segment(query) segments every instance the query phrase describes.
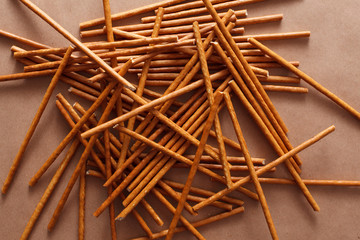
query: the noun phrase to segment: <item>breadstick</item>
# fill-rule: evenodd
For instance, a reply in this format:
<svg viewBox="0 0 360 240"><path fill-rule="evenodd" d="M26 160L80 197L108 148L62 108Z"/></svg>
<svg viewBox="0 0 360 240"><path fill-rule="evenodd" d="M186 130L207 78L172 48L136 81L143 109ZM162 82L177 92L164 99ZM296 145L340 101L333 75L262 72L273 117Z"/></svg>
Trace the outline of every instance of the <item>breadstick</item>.
<svg viewBox="0 0 360 240"><path fill-rule="evenodd" d="M286 68L291 71L305 81L317 90L329 98L341 107L348 111L350 113L357 118L360 119L360 113L353 108L334 94L310 77L300 70L296 68L283 58L275 53L271 50L256 40L250 37L249 42L258 48L278 62L280 64Z"/></svg>
<svg viewBox="0 0 360 240"><path fill-rule="evenodd" d="M253 17L241 19L237 19L236 22L235 21L236 26L241 26L253 24L266 23L280 21L283 19L283 14L275 14L273 15L269 15L257 17Z"/></svg>
<svg viewBox="0 0 360 240"><path fill-rule="evenodd" d="M308 89L303 87L284 86L272 85L263 85L264 90L269 91L281 92L298 93L308 93Z"/></svg>
<svg viewBox="0 0 360 240"><path fill-rule="evenodd" d="M270 163L266 165L261 169L257 171L256 172L257 176L259 176L263 174L268 170L280 164L293 155L299 152L320 140L335 130L335 126L330 126L330 127L319 133L313 137L294 148L290 151L275 160ZM240 186L250 181L252 177L248 176L236 182L231 189L226 189L222 190L206 200L201 203L198 204L193 207L194 210L197 211L205 206L211 202L217 200L233 191L236 187Z"/></svg>
<svg viewBox="0 0 360 240"><path fill-rule="evenodd" d="M21 0L21 2L25 5L44 20L55 29L71 42L84 52L90 58L100 65L105 71L120 83L127 87L133 91L136 90L134 86L125 79L118 74L108 65L99 57L89 49L80 41L72 35L66 30L51 18L44 12L29 0Z"/></svg>
<svg viewBox="0 0 360 240"><path fill-rule="evenodd" d="M262 76L258 76L259 81L267 83L267 82L276 83L292 83L299 84L300 82L300 78L295 77L281 76L270 76L266 77L266 78Z"/></svg>
<svg viewBox="0 0 360 240"><path fill-rule="evenodd" d="M85 201L86 195L85 191L86 185L86 165L84 165L80 173L79 194L79 218L78 235L78 239L80 240L84 240L85 236Z"/></svg>
<svg viewBox="0 0 360 240"><path fill-rule="evenodd" d="M230 163L240 164L244 164L246 163L244 157L228 156L227 157L227 161ZM254 165L264 165L265 163L265 159L263 158L255 158L253 157L251 158ZM201 157L201 161L204 162L215 162L215 160L209 156L206 155L202 155ZM195 159L194 158L194 155L188 155L184 156L191 160Z"/></svg>
<svg viewBox="0 0 360 240"><path fill-rule="evenodd" d="M116 35L126 39L141 39L145 38L144 36L136 34L137 33L133 33L126 31L124 31L119 29L113 28L113 33Z"/></svg>
<svg viewBox="0 0 360 240"><path fill-rule="evenodd" d="M166 0L164 1L148 5L134 9L112 15L111 18L113 21L122 19L144 13L154 10L160 7L170 6L182 2L186 0ZM80 24L80 29L88 28L91 27L105 23L105 18L100 18L92 20L91 20Z"/></svg>
<svg viewBox="0 0 360 240"><path fill-rule="evenodd" d="M323 180L303 179L303 181L306 185L325 186L360 186L360 181L344 180ZM296 182L290 179L278 178L259 178L260 183L273 184L296 184ZM233 181L237 181L241 179L241 177L232 177Z"/></svg>
<svg viewBox="0 0 360 240"><path fill-rule="evenodd" d="M243 42L247 41L248 38L253 38L259 41L260 40L279 40L286 39L303 38L310 37L310 31L303 31L299 32L294 32L278 33L266 34L250 35L238 36L234 36L233 39L237 42Z"/></svg>
<svg viewBox="0 0 360 240"><path fill-rule="evenodd" d="M38 109L32 121L23 141L17 154L13 162L7 177L4 182L2 189L2 193L5 194L10 186L11 183L19 166L30 140L33 135L38 124L50 98L52 93L53 92L62 73L65 68L73 50L73 48L69 47L60 66L59 66L46 91Z"/></svg>
<svg viewBox="0 0 360 240"><path fill-rule="evenodd" d="M14 34L3 30L0 30L0 35L8 38L11 39L15 40L19 42L35 48L50 48L52 47L36 42L31 40Z"/></svg>

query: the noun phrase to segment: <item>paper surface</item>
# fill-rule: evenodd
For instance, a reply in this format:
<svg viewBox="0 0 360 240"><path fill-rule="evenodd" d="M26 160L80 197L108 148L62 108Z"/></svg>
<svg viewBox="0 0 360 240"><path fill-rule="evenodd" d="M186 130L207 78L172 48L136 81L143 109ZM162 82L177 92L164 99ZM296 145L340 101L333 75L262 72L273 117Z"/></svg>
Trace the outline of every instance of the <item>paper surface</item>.
<svg viewBox="0 0 360 240"><path fill-rule="evenodd" d="M255 34L311 30L311 38L305 39L270 41L262 42L287 59L300 61L300 69L355 108L360 111L360 69L359 58L360 52L359 1L343 1L329 0L325 1L295 0L287 1L270 0L246 6L250 17L281 13L285 14L282 22L246 26L245 34ZM289 129L288 135L292 145L296 146L331 125L336 125L336 131L320 142L299 154L303 162L301 177L305 179L327 179L360 180L360 122L303 81L300 86L309 88L309 94L269 93L271 99ZM310 191L321 208L320 212L314 212L296 186L263 184L265 195L280 239L360 239L359 221L360 217L360 187L342 187L310 186ZM60 92L73 103L80 98L67 93L67 85L59 83L48 105L37 129L28 147L24 158L8 193L0 197L0 239L18 239L56 168L52 166L36 186L29 188L28 181L70 130L55 106L55 95ZM5 179L9 169L48 85L50 77L0 82L0 185ZM233 195L245 201L245 212L198 229L208 240L223 239L271 239L270 235L259 203L235 192ZM18 1L4 1L0 10L0 29L8 31L54 47L67 47L70 43ZM78 186L74 188L53 232L48 233L46 227L75 165L73 161L50 200L34 229L30 239L77 239L78 197ZM102 1L98 0L75 1L65 0L61 1L33 1L75 36L79 36L78 23L103 16ZM106 197L106 189L102 187L102 181L88 176L86 203L86 239L110 239L110 230L107 209L100 217L96 218L91 215ZM266 158L267 163L274 159L276 155L239 102L234 100L239 118L251 156ZM18 44L14 41L0 37L0 75L21 72L23 65L15 61L9 47ZM125 220L117 223L118 239L127 239L146 235L130 214ZM167 228L173 216L152 195L148 199L166 223L163 228L157 226L144 210L139 209L154 233ZM118 1L110 1L113 13L141 6L155 1ZM195 187L205 185L214 191L222 190L220 185L199 174L194 183ZM236 140L228 115L224 111L221 117L224 135ZM210 206L200 211L201 218L221 211ZM266 175L290 178L282 165L276 173ZM174 239L193 239L190 233L175 234ZM116 21L116 25L139 21L138 16L129 20ZM185 179L187 170L176 170L182 174L178 179ZM117 200L117 215L122 208ZM227 147L231 155L239 154ZM57 167L64 154L56 162ZM280 74L288 74L285 70Z"/></svg>

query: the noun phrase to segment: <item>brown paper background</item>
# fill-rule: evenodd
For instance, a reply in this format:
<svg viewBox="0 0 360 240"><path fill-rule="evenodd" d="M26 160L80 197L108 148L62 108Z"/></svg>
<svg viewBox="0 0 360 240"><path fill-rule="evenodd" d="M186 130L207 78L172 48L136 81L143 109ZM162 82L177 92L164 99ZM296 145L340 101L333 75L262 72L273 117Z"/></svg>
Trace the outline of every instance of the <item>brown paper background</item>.
<svg viewBox="0 0 360 240"><path fill-rule="evenodd" d="M247 6L249 17L270 14L285 13L282 23L271 23L246 27L246 34L311 30L311 39L269 41L265 43L289 60L299 60L301 69L347 102L356 109L360 110L360 66L359 62L360 48L359 1L315 0L270 0ZM304 163L301 177L311 179L335 179L360 180L359 156L360 152L360 122L310 87L308 94L269 93L270 97L289 129L289 137L294 147L332 124L336 125L336 131L325 139L299 154ZM322 210L318 213L313 211L296 186L263 185L264 190L277 231L280 239L360 239L360 187L326 187L314 186L308 187ZM34 135L8 194L0 196L0 239L19 239L22 232L56 167L52 166L36 186L29 188L27 182L68 132L69 128L55 106L53 96ZM40 78L0 83L0 184L2 184L51 78ZM245 212L198 229L208 239L271 239L259 203L235 192L235 195L246 201ZM69 45L67 41L18 1L3 0L0 10L0 28L52 46L65 47ZM46 227L54 209L71 174L70 168L56 189L31 235L31 239L77 239L77 210L78 204L77 187L73 190L54 231L48 234ZM69 0L56 1L34 0L36 4L78 38L78 23L103 16L102 1L98 0L73 1ZM106 197L106 190L100 186L102 181L87 177L86 228L86 239L110 239L107 210L98 218L93 217L92 213ZM234 99L242 127L252 156L264 157L270 162L276 156L238 102ZM13 60L10 48L16 42L0 37L0 74L22 72L22 65ZM117 223L118 239L127 239L146 235L130 215L126 220ZM167 228L172 216L151 195L148 199L166 222L164 228L157 227L144 211L139 208L154 232ZM131 1L111 0L113 13L154 2L154 0ZM226 136L236 139L227 115L222 114L223 131ZM209 182L208 178L199 176L194 184L198 186L206 184L209 189L220 190L220 185ZM73 102L79 99L67 93L67 86L61 82L55 90ZM208 206L200 212L203 217L219 211ZM269 176L289 177L283 167L279 167L278 172ZM189 233L178 234L174 239L193 239ZM175 177L184 179L188 171L182 170L180 176ZM136 22L137 17L123 22ZM302 86L308 87L303 81ZM237 154L230 149L231 154Z"/></svg>

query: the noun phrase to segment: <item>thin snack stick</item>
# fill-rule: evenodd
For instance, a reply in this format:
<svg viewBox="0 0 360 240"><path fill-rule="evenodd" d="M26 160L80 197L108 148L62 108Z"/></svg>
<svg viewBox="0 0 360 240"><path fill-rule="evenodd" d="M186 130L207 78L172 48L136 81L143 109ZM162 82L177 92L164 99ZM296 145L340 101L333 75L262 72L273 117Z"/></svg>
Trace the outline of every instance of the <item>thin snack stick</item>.
<svg viewBox="0 0 360 240"><path fill-rule="evenodd" d="M145 87L145 83L147 78L148 70L150 67L151 63L151 59L147 59L144 63L144 64L138 86L136 92L137 95L141 97L143 94L143 90ZM123 142L122 148L121 149L121 153L120 157L118 161L118 167L120 167L125 161L126 155L126 151L129 147L130 141L131 140L129 136L125 136ZM153 32L151 37L154 38L158 36L161 23L162 23L162 17L164 13L163 8L159 8L154 26ZM134 117L133 117L128 120L128 123L127 128L131 130L133 130L135 123L136 118ZM139 106L138 105L135 101L132 106L132 110Z"/></svg>
<svg viewBox="0 0 360 240"><path fill-rule="evenodd" d="M270 143L274 143L273 136L269 131L268 128L264 127L264 124L257 114L255 113L253 109L249 103L244 97L243 93L241 91L234 82L229 83L232 88L237 96L244 101L243 104L246 105L248 110L253 117L256 122L260 127L266 137L270 142ZM298 173L293 167L293 166L289 160L285 160L285 164L291 174L298 184L299 187L302 191L304 195L314 210L319 210L319 207L304 183L302 181ZM279 155L280 156L281 156L285 153L282 149L277 147L275 143L274 147L274 148Z"/></svg>
<svg viewBox="0 0 360 240"><path fill-rule="evenodd" d="M264 34L254 35L234 36L233 39L237 42L247 42L248 37L249 38L253 38L260 41L261 40L281 40L285 39L302 38L310 37L310 31L301 31L299 32L292 32L280 33Z"/></svg>
<svg viewBox="0 0 360 240"><path fill-rule="evenodd" d="M174 230L178 222L179 218L184 206L184 203L189 192L192 182L197 170L198 165L200 162L200 156L202 155L209 133L211 127L217 112L218 105L222 99L222 93L217 92L219 93L214 96L214 100L213 105L211 105L209 116L204 127L203 133L201 138L200 143L197 149L194 160L192 165L186 182L184 188L182 192L181 198L176 209L174 216L170 224L168 233L165 240L171 240L174 234Z"/></svg>
<svg viewBox="0 0 360 240"><path fill-rule="evenodd" d="M244 164L246 163L244 157L228 156L227 157L227 161L230 163L240 164ZM252 157L251 159L254 165L265 165L265 159L263 158L256 158ZM215 162L215 161L212 157L204 155L201 156L201 161L204 162ZM188 159L193 160L195 155L185 155Z"/></svg>
<svg viewBox="0 0 360 240"><path fill-rule="evenodd" d="M254 166L249 153L244 137L233 106L230 96L227 92L224 92L224 99L229 113L240 145L243 150L243 152L249 171L251 177L259 197L259 200L261 204L271 235L273 239L279 239L276 230L274 223L271 216L265 196L257 176L255 172Z"/></svg>
<svg viewBox="0 0 360 240"><path fill-rule="evenodd" d="M3 30L0 30L0 35L8 38L11 39L15 40L19 42L35 48L51 48L51 47L34 41L20 36L14 34Z"/></svg>
<svg viewBox="0 0 360 240"><path fill-rule="evenodd" d="M239 207L232 210L233 211L226 212L212 216L208 218L195 222L191 223L194 227L198 227L206 225L216 221L221 220L234 215L240 213L244 211L244 209L243 207ZM152 239L154 239L166 236L168 234L168 230L163 230L163 231L156 233L155 232L152 236ZM181 232L186 230L186 228L184 227L176 227L174 231L176 233ZM136 238L131 240L149 240L149 238L145 237L141 237L143 238Z"/></svg>
<svg viewBox="0 0 360 240"><path fill-rule="evenodd" d="M41 213L52 193L69 163L76 152L78 148L80 142L76 139L72 144L69 149L59 167L56 171L54 175L46 189L29 220L20 238L21 240L25 240L28 239L29 235L30 235L35 224Z"/></svg>
<svg viewBox="0 0 360 240"><path fill-rule="evenodd" d="M81 170L80 174L79 195L79 218L78 235L78 239L80 240L84 240L85 236L85 200L86 194L85 196L86 180L86 166L84 165L82 170Z"/></svg>
<svg viewBox="0 0 360 240"><path fill-rule="evenodd" d="M133 33L126 31L114 28L113 29L113 33L118 36L128 39L141 39L145 38L144 36L136 34L137 33Z"/></svg>
<svg viewBox="0 0 360 240"><path fill-rule="evenodd" d="M208 197L213 196L211 195L215 194L214 192L199 188L195 187L191 187L190 190L190 192L196 194ZM227 202L231 204L235 204L236 205L241 206L245 203L241 200L225 196L222 198L221 199L222 201ZM181 183L179 183L172 181L163 179L162 182L166 183L167 184L171 187L180 189L181 190L183 189L185 185ZM234 178L233 176L232 179Z"/></svg>
<svg viewBox="0 0 360 240"><path fill-rule="evenodd" d="M134 9L112 15L111 18L114 22L114 20L118 20L126 18L133 16L151 11L156 9L160 7L170 6L171 5L183 2L184 0L166 0L164 1L148 5ZM80 24L80 29L88 28L91 27L105 23L105 18L100 18L92 20L91 20Z"/></svg>
<svg viewBox="0 0 360 240"><path fill-rule="evenodd" d="M190 223L182 216L180 216L180 220L185 226L197 239L201 239L205 240L205 238L196 230L194 226ZM157 189L153 188L152 191L165 206L170 211L174 214L176 210L171 204L171 203L167 201L167 200Z"/></svg>
<svg viewBox="0 0 360 240"><path fill-rule="evenodd" d="M307 179L303 179L303 181L306 185L317 186L351 186L349 187L356 186L360 186L360 181L346 180L329 180ZM295 185L296 183L294 180L281 178L259 178L260 183L271 184L286 184ZM241 179L241 177L232 177L233 181L237 181Z"/></svg>
<svg viewBox="0 0 360 240"><path fill-rule="evenodd" d="M291 71L309 84L317 90L329 98L340 106L346 110L358 119L360 119L360 113L353 108L334 94L310 77L300 70L291 65L288 61L283 58L256 40L252 38L251 37L248 41L255 46L271 57L284 67Z"/></svg>
<svg viewBox="0 0 360 240"><path fill-rule="evenodd" d="M308 93L308 89L303 87L284 86L272 85L263 85L264 90L267 91L281 92L298 93Z"/></svg>
<svg viewBox="0 0 360 240"><path fill-rule="evenodd" d="M269 76L265 78L265 77L258 76L258 78L261 82L265 83L269 82L274 83L292 83L299 84L300 82L300 78L295 77L283 76Z"/></svg>
<svg viewBox="0 0 360 240"><path fill-rule="evenodd" d="M60 76L65 68L73 50L73 48L69 47L63 60L51 81L46 91L38 109L27 132L18 152L13 162L8 175L4 182L2 189L2 193L5 194L10 186L11 183L14 177L20 163L27 147L44 111L50 98L52 93L55 88Z"/></svg>
<svg viewBox="0 0 360 240"><path fill-rule="evenodd" d="M222 170L223 169L222 165L217 164L201 163L200 162L199 166L204 167L208 169L218 170ZM231 172L232 171L247 171L249 170L247 166L240 166L234 165L230 167ZM181 168L185 168L190 167L186 164L178 163L174 165L174 167ZM254 169L257 170L263 168L260 166L254 166ZM269 172L273 172L276 171L276 168L272 168L274 169L269 170Z"/></svg>
<svg viewBox="0 0 360 240"><path fill-rule="evenodd" d="M283 162L294 154L299 152L320 140L335 130L335 126L330 126L330 127L319 133L313 137L294 148L290 151L275 160L270 163L266 165L261 169L257 171L256 172L257 176L259 176L263 174L273 167L275 167ZM197 211L207 205L211 202L217 200L226 195L232 192L235 188L244 184L251 181L251 178L252 177L248 176L236 182L231 189L225 189L220 191L201 203L198 204L193 207L195 211Z"/></svg>
<svg viewBox="0 0 360 240"><path fill-rule="evenodd" d="M253 17L241 19L237 19L235 23L237 26L241 26L253 24L266 23L280 21L283 19L283 14L272 14L274 15L269 15L257 17Z"/></svg>
<svg viewBox="0 0 360 240"><path fill-rule="evenodd" d="M55 29L71 42L84 52L87 55L97 63L110 75L119 82L133 91L135 90L135 87L124 78L122 77L117 73L99 57L89 49L69 32L66 30L60 25L39 8L34 4L28 0L22 0L20 1L24 4L35 13L44 20Z"/></svg>
<svg viewBox="0 0 360 240"><path fill-rule="evenodd" d="M197 48L201 67L204 78L205 87L207 94L208 101L210 106L214 104L214 95L213 91L206 59L205 52L202 41L198 23L194 22L193 26L194 30ZM218 143L219 149L220 154L219 155L223 168L225 179L227 182L227 187L231 187L232 183L231 178L229 167L227 160L225 146L223 138L221 129L220 122L218 115L215 115L214 124L216 136L216 139Z"/></svg>

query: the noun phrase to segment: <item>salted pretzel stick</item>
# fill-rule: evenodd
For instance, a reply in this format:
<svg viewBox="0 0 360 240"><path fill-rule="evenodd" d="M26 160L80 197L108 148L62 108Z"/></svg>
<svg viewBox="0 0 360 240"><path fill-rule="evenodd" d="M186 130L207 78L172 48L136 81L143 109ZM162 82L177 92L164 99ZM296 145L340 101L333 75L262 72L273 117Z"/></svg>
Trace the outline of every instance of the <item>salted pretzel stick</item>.
<svg viewBox="0 0 360 240"><path fill-rule="evenodd" d="M270 76L266 77L266 78L262 76L258 76L259 81L260 81L264 83L269 83L267 82L274 83L292 83L299 84L301 79L296 77L280 76Z"/></svg>
<svg viewBox="0 0 360 240"><path fill-rule="evenodd" d="M263 85L264 90L267 91L281 92L298 93L308 93L308 89L303 87L284 86L272 85Z"/></svg>
<svg viewBox="0 0 360 240"><path fill-rule="evenodd" d="M358 119L360 119L360 113L353 108L334 94L310 77L300 70L291 65L289 62L271 50L256 40L252 38L251 37L248 41L252 44L271 57L284 67L286 68L298 76L309 84L317 90L329 98L341 107L348 111L350 113Z"/></svg>
<svg viewBox="0 0 360 240"><path fill-rule="evenodd" d="M227 160L229 163L240 164L244 164L246 163L244 157L228 156L227 155ZM252 157L251 159L254 165L265 165L265 159L263 158L256 158ZM205 155L202 155L201 158L201 162L211 162L211 163L215 162L215 160L209 156ZM188 159L193 160L195 155L185 155Z"/></svg>
<svg viewBox="0 0 360 240"><path fill-rule="evenodd" d="M174 13L172 13L164 14L164 20L176 19L181 18L197 15L204 13L207 13L207 9L204 7L200 7L202 8L195 8L184 11L178 11ZM245 1L230 1L214 5L215 10L228 9L244 5L249 3L256 2L252 0L247 0ZM154 16L147 16L149 17L145 17L141 18L142 23L145 23L154 22L155 19Z"/></svg>
<svg viewBox="0 0 360 240"><path fill-rule="evenodd" d="M179 89L189 83L193 77L200 69L200 63L196 63L198 59L198 53L196 52L185 66L180 72L178 77L174 80L172 86L171 84L165 92L166 94L175 90L175 89ZM138 126L137 130L141 131L147 126L147 127L143 133L146 137L155 125L158 120L154 119L148 127L147 125L151 120L153 115L148 115L145 120ZM210 43L211 40L215 37L215 33L211 33L211 34L207 36L205 43L204 41L204 46L207 47ZM230 17L232 16L233 12L232 10L229 10L222 20L226 23L228 23ZM166 111L171 105L173 101L169 101L160 108L160 112ZM213 53L211 48L206 51L207 58ZM139 146L135 143L133 149ZM229 25L229 29L233 26Z"/></svg>
<svg viewBox="0 0 360 240"><path fill-rule="evenodd" d="M51 231L55 225L56 222L59 216L74 185L79 175L81 170L89 156L93 146L95 143L97 139L97 135L93 135L90 139L73 173L63 194L58 204L48 225L48 230ZM119 87L117 89L112 96L102 115L100 121L99 119L99 124L100 124L106 120L111 112L114 105L115 105L116 101L119 96L120 92L120 91Z"/></svg>
<svg viewBox="0 0 360 240"><path fill-rule="evenodd" d="M273 239L278 239L278 237L275 226L272 219L266 199L263 191L257 176L255 172L255 169L246 143L239 123L237 119L236 113L231 100L230 95L226 92L224 92L224 99L233 124L234 129L238 140L240 145L243 150L245 160L248 167L249 173L253 182L261 204L271 235Z"/></svg>
<svg viewBox="0 0 360 240"><path fill-rule="evenodd" d="M183 2L184 0L166 0L161 2L155 3L141 7L134 9L115 14L114 13L111 17L112 21L118 20L126 18L144 13L154 10L160 7L164 7ZM105 18L99 18L97 19L91 20L80 24L80 29L88 28L91 27L99 25L105 23Z"/></svg>
<svg viewBox="0 0 360 240"><path fill-rule="evenodd" d="M233 210L232 209L232 205L230 204L218 201L216 201L211 204L211 206L212 206L229 211ZM197 203L202 201L206 199L205 198L189 194L187 197L187 201L193 202L197 202ZM169 195L167 192L162 189L156 189L164 195ZM179 198L181 197L181 193L176 191L175 192ZM157 188L152 188L155 189Z"/></svg>
<svg viewBox="0 0 360 240"><path fill-rule="evenodd" d="M208 163L200 163L199 166L204 167L211 170L223 170L222 165L218 164ZM232 165L229 169L229 170L234 171L248 171L248 167L246 166ZM174 167L179 168L186 168L190 167L186 164L180 163L178 163L174 165ZM254 166L254 169L257 170L263 168L260 166ZM272 168L274 169L269 170L269 172L275 172L276 170L276 168Z"/></svg>
<svg viewBox="0 0 360 240"><path fill-rule="evenodd" d="M240 19L237 19L235 23L237 27L238 26L242 26L254 24L265 23L280 21L283 19L283 14L274 14L272 15L268 15L256 17L252 17Z"/></svg>
<svg viewBox="0 0 360 240"><path fill-rule="evenodd" d="M170 202L164 197L162 193L155 188L154 188L151 190L154 194L165 206L168 210L174 214L176 210ZM205 238L196 230L194 226L190 223L182 216L180 216L180 220L184 225L197 239L201 239L205 240Z"/></svg>
<svg viewBox="0 0 360 240"><path fill-rule="evenodd" d="M264 129L268 129L273 137L270 142L278 154L283 154L283 151L287 151L286 147L279 135L279 134L275 129L266 115L264 111L254 97L243 80L240 76L238 72L228 58L218 43L214 42L213 45L218 53L222 58L238 85L240 85L241 89L238 86L239 91L242 91L248 100L245 102L250 102L248 108L255 109L257 114L262 120L263 125L265 125ZM298 167L294 160L291 159L292 164ZM233 87L237 86L235 83ZM269 116L273 116L270 113ZM299 171L300 169L296 170ZM260 98L261 100L261 95ZM262 105L265 106L267 105Z"/></svg>
<svg viewBox="0 0 360 240"><path fill-rule="evenodd" d="M320 140L335 130L335 126L330 126L330 127L319 133L313 137L294 148L290 151L275 160L270 163L266 165L261 169L257 171L256 172L257 176L259 176L265 173L270 169L277 166L293 155L299 152ZM233 187L230 189L224 189L220 191L201 203L198 204L193 207L194 210L197 211L207 205L211 202L217 200L226 195L232 192L235 188L244 184L251 181L251 178L252 177L248 176L234 183Z"/></svg>
<svg viewBox="0 0 360 240"><path fill-rule="evenodd" d="M133 91L135 90L135 87L124 78L122 77L118 74L108 65L99 57L89 49L80 41L76 38L74 36L55 21L39 8L34 4L28 0L21 0L21 2L25 5L45 21L66 38L80 49L93 60L97 63L110 75L119 82Z"/></svg>
<svg viewBox="0 0 360 240"><path fill-rule="evenodd" d="M261 68L282 68L282 65L277 63L272 63L266 62L268 63L252 63L249 65ZM295 67L299 67L300 63L299 61L290 61L289 63L293 65Z"/></svg>
<svg viewBox="0 0 360 240"><path fill-rule="evenodd" d="M251 82L255 85L257 90L265 102L264 106L266 105L274 116L277 122L281 127L286 134L287 130L285 125L280 116L276 110L270 99L262 87L256 76L240 51L230 33L223 22L221 20L216 11L212 5L209 0L202 0L217 24L214 29L216 32L218 37L223 34L235 54L235 56L230 55L236 66L240 72L241 72L247 83ZM237 64L236 58L242 64ZM221 30L222 34L217 31L217 28Z"/></svg>
<svg viewBox="0 0 360 240"><path fill-rule="evenodd" d="M196 194L208 197L212 196L215 193L211 191L199 188L194 187L190 187L190 192ZM222 198L221 199L222 201L227 202L231 204L235 204L236 205L241 206L245 203L241 200L225 196ZM170 186L171 187L176 188L181 190L183 189L185 185L181 183L176 182L164 179L161 182L163 182ZM232 179L234 178L233 176ZM158 182L160 183L160 181Z"/></svg>
<svg viewBox="0 0 360 240"><path fill-rule="evenodd" d="M255 121L263 132L270 143L274 142L273 137L274 136L270 133L268 128L264 127L264 124L249 103L244 97L243 93L241 91L234 82L230 82L229 84L234 91L237 96L241 99L248 110L253 117ZM298 173L294 168L290 161L289 160L285 160L285 165L296 182L297 182L299 187L308 201L315 211L319 211L320 208L303 182ZM274 145L274 149L275 149L279 156L286 154L286 150L285 152L280 148L276 147L276 145Z"/></svg>
<svg viewBox="0 0 360 240"><path fill-rule="evenodd" d="M113 28L113 33L116 35L126 39L141 39L145 38L144 36L134 33L132 33L128 31L121 30L119 29Z"/></svg>
<svg viewBox="0 0 360 240"><path fill-rule="evenodd" d="M40 200L30 218L20 238L22 240L24 240L28 239L29 235L30 235L35 224L41 213L52 193L69 163L75 154L80 142L78 141L80 140L75 139L58 168L55 173L43 194Z"/></svg>
<svg viewBox="0 0 360 240"><path fill-rule="evenodd" d="M302 31L298 32L294 32L278 33L264 34L254 35L234 36L233 39L237 42L242 42L240 41L246 42L248 38L253 38L259 41L262 40L281 40L286 39L303 38L310 37L310 31Z"/></svg>
<svg viewBox="0 0 360 240"><path fill-rule="evenodd" d="M84 165L80 173L79 194L79 218L78 235L78 239L80 240L84 240L85 236L85 201L86 195L85 191L86 185L86 166Z"/></svg>
<svg viewBox="0 0 360 240"><path fill-rule="evenodd" d="M144 63L144 64L139 82L136 92L137 95L141 97L143 94L143 90L145 87L145 83L147 78L148 70L150 67L151 63L151 59L147 59ZM126 135L123 141L123 145L121 149L121 154L118 161L118 167L120 167L125 161L126 155L126 151L129 147L131 138L130 137ZM162 18L164 13L163 8L159 8L154 26L153 32L151 36L153 38L157 37L159 34L159 30L162 22ZM135 125L135 121L136 119L137 118L133 117L128 120L128 123L127 128L131 130L133 130ZM131 110L133 110L138 107L138 103L134 102Z"/></svg>
<svg viewBox="0 0 360 240"><path fill-rule="evenodd" d="M239 207L232 210L233 211L226 212L219 214L213 216L196 222L191 223L194 227L198 227L206 225L216 221L221 220L234 215L240 213L244 211L244 209L243 207ZM163 231L156 233L155 233L152 235L152 239L154 239L166 236L168 234L168 230L163 230ZM176 233L181 232L186 230L186 228L184 227L176 227L174 231ZM141 237L139 238L135 238L131 240L149 240L149 238L145 237Z"/></svg>
<svg viewBox="0 0 360 240"><path fill-rule="evenodd" d="M0 36L3 36L13 40L15 40L19 42L35 48L51 48L51 47L34 41L20 36L14 34L3 30L0 30Z"/></svg>
<svg viewBox="0 0 360 240"><path fill-rule="evenodd" d="M205 145L208 137L210 129L217 113L217 109L219 104L222 99L223 95L222 93L218 92L218 94L214 96L214 101L211 106L209 115L204 127L202 136L194 158L193 163L190 169L189 174L182 193L181 198L177 206L176 211L169 227L168 233L166 237L166 240L172 239L177 224L180 216L183 209L186 198L190 190L191 185L196 173L198 165L200 162L200 158L204 150Z"/></svg>
<svg viewBox="0 0 360 240"><path fill-rule="evenodd" d="M306 185L317 186L360 186L360 181L344 180L321 180L315 179L317 180L309 179L303 179L303 181ZM296 182L290 179L278 178L259 178L260 183L271 184L284 184L288 185L288 184L292 185L296 184ZM237 181L241 179L241 177L232 177L232 181Z"/></svg>
<svg viewBox="0 0 360 240"><path fill-rule="evenodd" d="M73 48L69 47L63 60L61 64L57 70L48 87L45 93L38 109L32 121L23 141L17 154L11 166L7 177L4 182L2 189L2 193L5 194L10 186L11 183L19 166L23 156L29 143L31 138L33 135L43 113L45 109L53 91L54 90L59 79L64 69L65 68L73 50Z"/></svg>
<svg viewBox="0 0 360 240"><path fill-rule="evenodd" d="M214 104L214 95L210 78L210 75L205 54L205 50L202 41L198 23L195 21L193 25L198 52L201 68L204 78L205 87L208 101L210 106ZM217 114L215 114L214 124L216 136L216 139L218 143L220 160L223 167L224 174L227 185L229 187L232 185L231 176L227 159L225 145L222 136L222 132L219 118ZM196 157L194 160L195 161Z"/></svg>

